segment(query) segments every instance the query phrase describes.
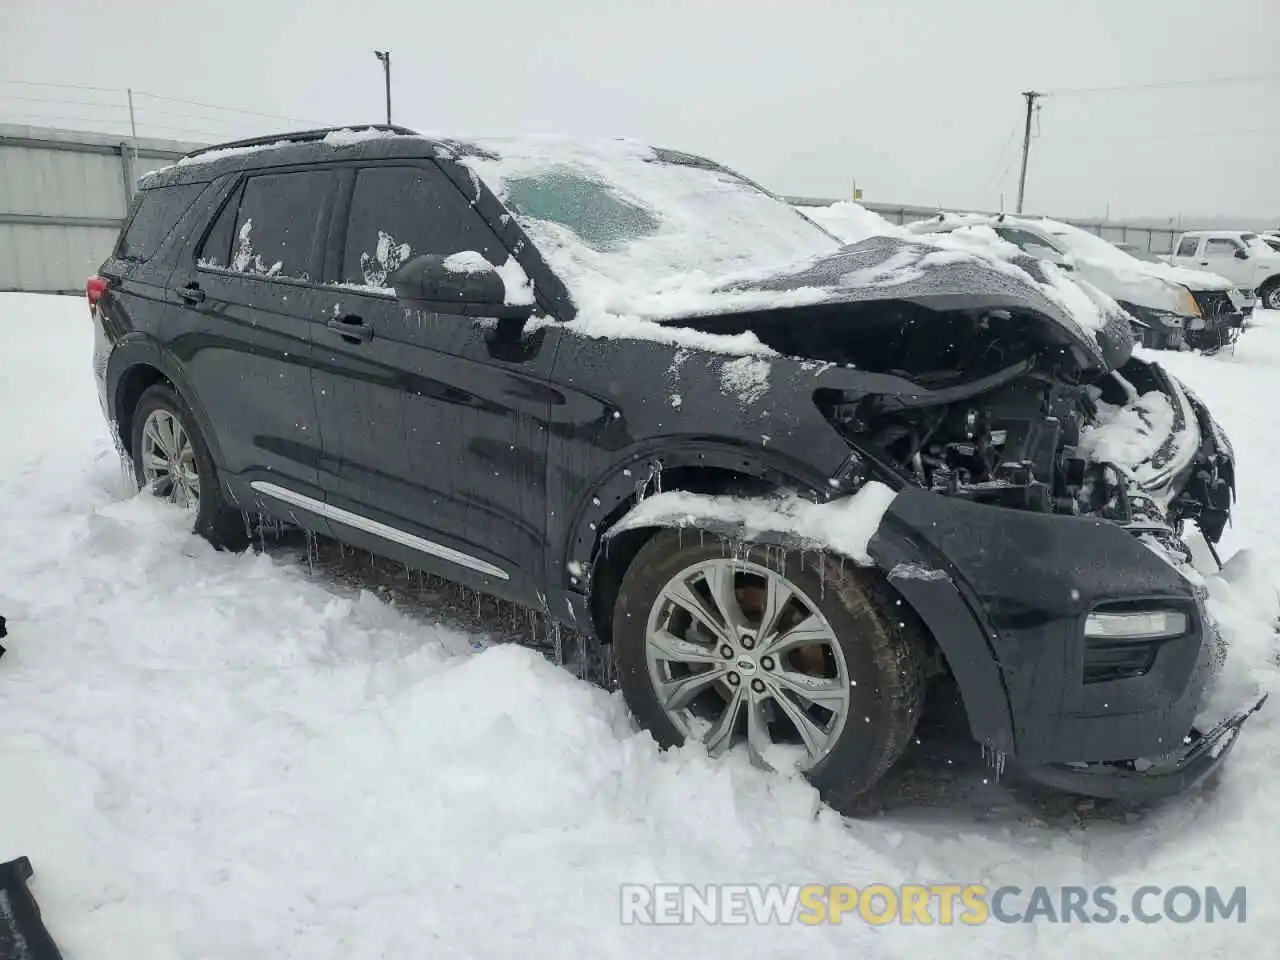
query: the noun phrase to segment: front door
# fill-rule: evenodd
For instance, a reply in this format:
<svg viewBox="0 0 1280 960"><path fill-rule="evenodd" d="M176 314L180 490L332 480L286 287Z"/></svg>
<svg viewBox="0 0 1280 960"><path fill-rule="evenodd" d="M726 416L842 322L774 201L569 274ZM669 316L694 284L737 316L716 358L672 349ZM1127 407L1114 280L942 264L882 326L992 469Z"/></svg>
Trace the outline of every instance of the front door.
<svg viewBox="0 0 1280 960"><path fill-rule="evenodd" d="M505 264L509 253L452 182L431 161L401 162L347 168L333 225L328 274L333 284L325 307L326 323L317 330L314 389L325 444L320 476L330 523L343 538L433 572L515 599L531 600L541 585L545 531L547 419L551 400L546 385L559 335L544 327L513 346L498 336L495 320L458 314L406 312L389 288L389 274L413 256L477 251L497 267Z"/></svg>
<svg viewBox="0 0 1280 960"><path fill-rule="evenodd" d="M227 195L207 234L197 241L170 281L185 308L165 330L167 345L183 365L194 392L213 426L225 481L244 507L263 502L270 510L324 528L310 512L282 502L280 493L319 497L318 467L321 445L311 375L312 336L325 299L317 282L337 178L333 172L312 170L251 174L224 185Z"/></svg>
<svg viewBox="0 0 1280 960"><path fill-rule="evenodd" d="M1252 285L1252 263L1248 260L1239 258L1238 253L1246 251L1241 242L1229 237L1210 237L1203 241L1198 266L1230 280L1239 288L1249 289Z"/></svg>

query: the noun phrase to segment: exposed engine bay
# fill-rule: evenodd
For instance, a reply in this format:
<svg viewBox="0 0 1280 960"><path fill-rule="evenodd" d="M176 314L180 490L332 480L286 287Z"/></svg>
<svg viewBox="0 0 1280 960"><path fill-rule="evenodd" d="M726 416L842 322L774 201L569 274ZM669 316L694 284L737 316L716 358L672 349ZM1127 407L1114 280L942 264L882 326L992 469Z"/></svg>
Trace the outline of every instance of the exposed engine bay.
<svg viewBox="0 0 1280 960"><path fill-rule="evenodd" d="M814 399L849 440L905 480L939 494L1007 508L1110 520L1162 545L1177 563L1190 558L1180 535L1186 520L1198 522L1211 546L1219 540L1229 514L1234 487L1232 454L1206 409L1158 366L1131 356L1115 371L1081 370L1058 348L1026 337L1027 321L999 312L951 314L943 325L935 313L929 333L900 326L897 337L876 338L878 359L907 361L911 366L887 363L877 372L894 373L920 385L919 395L850 395L821 390Z"/></svg>

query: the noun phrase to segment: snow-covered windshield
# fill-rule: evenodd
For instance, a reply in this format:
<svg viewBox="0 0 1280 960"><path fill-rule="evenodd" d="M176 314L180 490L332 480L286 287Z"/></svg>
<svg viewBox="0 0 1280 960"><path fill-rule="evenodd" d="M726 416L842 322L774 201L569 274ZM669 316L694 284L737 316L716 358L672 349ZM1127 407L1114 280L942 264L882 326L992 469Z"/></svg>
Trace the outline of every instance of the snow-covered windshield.
<svg viewBox="0 0 1280 960"><path fill-rule="evenodd" d="M625 141L583 144L556 138L472 141L484 154L464 152L461 160L499 196L555 271L564 279L579 306L627 299L629 294L669 291L690 283L702 286L711 279L774 271L836 252L843 244L792 207L733 174L692 158Z"/></svg>

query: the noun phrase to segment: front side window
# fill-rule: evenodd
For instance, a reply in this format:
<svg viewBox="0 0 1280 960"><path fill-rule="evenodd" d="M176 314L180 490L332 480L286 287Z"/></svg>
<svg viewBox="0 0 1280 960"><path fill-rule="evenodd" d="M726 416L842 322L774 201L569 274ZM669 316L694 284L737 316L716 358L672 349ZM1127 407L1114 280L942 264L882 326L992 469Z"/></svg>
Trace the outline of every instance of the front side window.
<svg viewBox="0 0 1280 960"><path fill-rule="evenodd" d="M266 278L311 279L310 266L317 238L322 203L332 175L326 171L301 171L252 176L232 194L215 221L198 256L199 264Z"/></svg>
<svg viewBox="0 0 1280 960"><path fill-rule="evenodd" d="M382 166L359 169L355 181L343 256L341 283L387 291L391 274L410 258L426 254L448 256L465 251L475 251L497 267L507 261L509 255L493 232L448 178L434 169L412 166Z"/></svg>

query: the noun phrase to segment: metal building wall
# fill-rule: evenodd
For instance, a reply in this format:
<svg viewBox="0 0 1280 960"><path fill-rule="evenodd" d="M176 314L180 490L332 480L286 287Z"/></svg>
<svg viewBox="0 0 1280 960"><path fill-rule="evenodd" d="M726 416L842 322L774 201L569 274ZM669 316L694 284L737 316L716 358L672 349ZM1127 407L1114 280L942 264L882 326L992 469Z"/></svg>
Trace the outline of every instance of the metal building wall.
<svg viewBox="0 0 1280 960"><path fill-rule="evenodd" d="M127 211L138 176L167 164L203 145L176 141L144 139L124 143L119 138L83 132L0 124L0 291L75 293L83 291L85 279L107 258Z"/></svg>

